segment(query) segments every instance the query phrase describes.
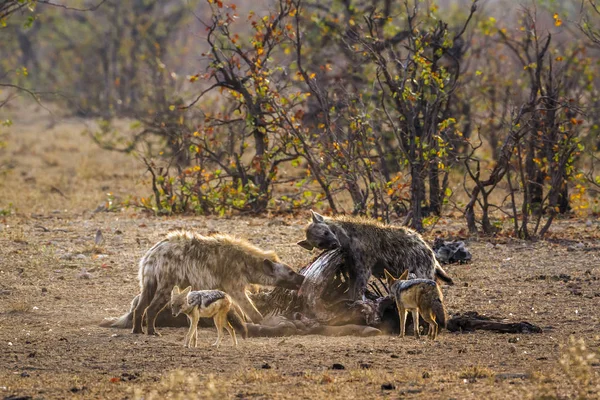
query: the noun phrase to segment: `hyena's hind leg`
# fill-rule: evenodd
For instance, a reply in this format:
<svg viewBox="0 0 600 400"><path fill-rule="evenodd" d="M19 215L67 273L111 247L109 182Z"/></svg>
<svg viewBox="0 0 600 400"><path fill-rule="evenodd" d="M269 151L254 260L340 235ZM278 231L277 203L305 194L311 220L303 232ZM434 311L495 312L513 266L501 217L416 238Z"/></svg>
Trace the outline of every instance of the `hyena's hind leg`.
<svg viewBox="0 0 600 400"><path fill-rule="evenodd" d="M140 295L139 295L137 304L133 311L133 324L132 333L137 334L142 334L143 332L142 324L145 311L149 304L154 293L150 293L152 292L144 286Z"/></svg>
<svg viewBox="0 0 600 400"><path fill-rule="evenodd" d="M161 285L160 284L154 296L154 297L147 308L145 313L147 326L147 335L153 335L160 336L160 334L156 331L155 326L156 318L159 313L169 304L170 298L170 292L172 288L168 288Z"/></svg>

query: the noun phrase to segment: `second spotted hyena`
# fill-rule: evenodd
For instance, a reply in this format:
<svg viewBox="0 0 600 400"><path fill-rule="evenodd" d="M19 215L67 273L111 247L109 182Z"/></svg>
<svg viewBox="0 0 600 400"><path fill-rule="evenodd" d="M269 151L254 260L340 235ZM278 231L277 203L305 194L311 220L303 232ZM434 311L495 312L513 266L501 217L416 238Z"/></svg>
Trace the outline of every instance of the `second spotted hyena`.
<svg viewBox="0 0 600 400"><path fill-rule="evenodd" d="M288 266L282 263L274 252L262 250L244 240L222 234L204 236L184 231L172 232L163 240L154 245L140 260L139 277L141 292L133 313L133 333L142 333L142 320L145 313L148 334L157 334L155 327L156 315L168 304L173 286L185 287L191 286L193 290L218 289L228 293L231 297L254 322L259 322L263 318L246 294L246 287L251 284L278 286L290 289L299 289L304 279L302 275L295 272Z"/></svg>
<svg viewBox="0 0 600 400"><path fill-rule="evenodd" d="M358 299L364 295L371 274L383 278L385 269L397 276L408 270L411 277L426 279L439 279L449 284L454 283L439 264L432 249L417 232L405 227L388 226L372 219L342 216L326 218L312 211L312 221L306 228L306 239L297 243L308 250L315 248L326 250L341 248L346 256L353 274L353 283L350 293L351 298Z"/></svg>

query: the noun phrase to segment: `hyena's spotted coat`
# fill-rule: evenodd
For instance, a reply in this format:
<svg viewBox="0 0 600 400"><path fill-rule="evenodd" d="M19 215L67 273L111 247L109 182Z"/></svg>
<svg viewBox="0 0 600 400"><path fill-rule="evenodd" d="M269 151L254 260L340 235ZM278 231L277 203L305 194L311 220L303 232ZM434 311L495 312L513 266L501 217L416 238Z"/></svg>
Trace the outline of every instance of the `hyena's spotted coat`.
<svg viewBox="0 0 600 400"><path fill-rule="evenodd" d="M427 279L440 279L452 285L452 280L440 266L432 249L417 232L406 227L390 226L371 219L342 216L326 218L312 211L312 222L306 227L306 239L299 242L299 245L309 250L316 248L327 250L341 248L344 252L350 265L353 283L350 295L352 299L359 299L363 296L371 274L383 278L385 269L397 276L404 271L408 270L412 277Z"/></svg>
<svg viewBox="0 0 600 400"><path fill-rule="evenodd" d="M154 245L143 257L140 262L139 277L141 292L133 313L133 333L142 333L142 319L145 312L148 334L157 334L155 327L156 316L169 302L171 290L175 285L182 287L191 286L193 290L208 289L220 289L229 294L232 298L254 322L258 322L263 318L245 293L246 287L250 284L277 286L298 290L304 278L282 263L274 252L261 250L244 240L221 234L205 236L184 231L171 233L163 240Z"/></svg>

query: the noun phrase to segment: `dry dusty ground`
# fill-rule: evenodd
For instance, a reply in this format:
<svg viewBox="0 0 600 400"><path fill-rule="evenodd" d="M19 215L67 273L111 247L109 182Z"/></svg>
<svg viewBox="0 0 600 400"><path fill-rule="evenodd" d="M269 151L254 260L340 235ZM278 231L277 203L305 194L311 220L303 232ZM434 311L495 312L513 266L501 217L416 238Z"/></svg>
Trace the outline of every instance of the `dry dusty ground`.
<svg viewBox="0 0 600 400"><path fill-rule="evenodd" d="M210 346L217 333L212 329L202 329L198 349L186 349L181 346L186 329L162 328L161 338L133 335L126 331L98 327L103 318L123 314L137 289L137 261L150 246L172 228L190 228L202 233L217 231L238 234L263 247L274 249L289 263L301 267L313 256L293 244L302 237L303 217L286 219L212 218L197 217L157 218L132 210L109 213L92 213L110 191L119 197L144 190L144 175L134 158L100 151L82 134L82 121L65 120L47 127L47 117L15 119L16 124L7 134L8 147L0 152L0 210L9 208L9 215L0 218L0 398L155 398L436 398L444 399L523 398L599 398L598 373L600 270L598 263L600 248L598 221L561 221L553 230L562 239L532 243L503 239L472 238L468 244L474 255L472 264L447 267L458 285L444 288L450 312L473 310L513 321L525 320L543 327L544 333L511 335L486 332L453 334L443 331L437 342L385 336L372 338L304 336L281 338L250 338L235 349L227 339L219 350ZM457 231L456 223L440 224L432 234L450 236ZM97 229L103 230L105 241L101 246L93 245ZM569 343L569 336L585 340L586 348ZM332 370L333 363L343 364L344 370Z"/></svg>

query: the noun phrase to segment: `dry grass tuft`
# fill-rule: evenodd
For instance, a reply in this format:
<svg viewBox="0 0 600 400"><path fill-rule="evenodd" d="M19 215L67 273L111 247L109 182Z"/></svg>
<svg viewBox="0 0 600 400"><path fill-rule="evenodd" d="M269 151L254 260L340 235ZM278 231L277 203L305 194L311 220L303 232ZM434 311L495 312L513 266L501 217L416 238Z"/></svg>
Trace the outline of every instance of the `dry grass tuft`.
<svg viewBox="0 0 600 400"><path fill-rule="evenodd" d="M160 381L157 387L146 392L140 387L133 388L133 398L137 400L147 400L170 399L178 400L189 399L211 399L226 398L227 394L225 386L218 381L212 373L206 377L202 377L196 373L183 370L177 370L170 373Z"/></svg>
<svg viewBox="0 0 600 400"><path fill-rule="evenodd" d="M598 372L594 370L593 366L598 364L598 355L593 351L587 347L583 338L575 339L572 335L566 345L562 349L562 355L559 362L562 372L567 381L573 389L574 398L581 399L585 399L600 398L600 378Z"/></svg>
<svg viewBox="0 0 600 400"><path fill-rule="evenodd" d="M566 344L561 346L561 355L555 367L541 374L532 374L532 378L536 382L536 386L532 388L525 388L524 398L540 400L577 399L577 400L600 399L600 373L593 368L598 365L598 354L587 346L584 339L571 336Z"/></svg>
<svg viewBox="0 0 600 400"><path fill-rule="evenodd" d="M478 379L488 378L494 375L493 371L487 368L476 365L477 366L471 366L464 369L459 373L459 378L468 380L470 382L474 382Z"/></svg>
<svg viewBox="0 0 600 400"><path fill-rule="evenodd" d="M101 245L93 244L88 246L81 250L81 253L91 255L106 254L107 252L106 248Z"/></svg>
<svg viewBox="0 0 600 400"><path fill-rule="evenodd" d="M279 373L275 371L271 370L250 370L242 372L238 375L238 379L246 384L253 383L279 383L285 380L283 376Z"/></svg>
<svg viewBox="0 0 600 400"><path fill-rule="evenodd" d="M16 301L9 303L7 307L7 313L13 314L18 313L26 313L30 312L34 309L33 308L32 304L28 301L20 300L16 300Z"/></svg>

